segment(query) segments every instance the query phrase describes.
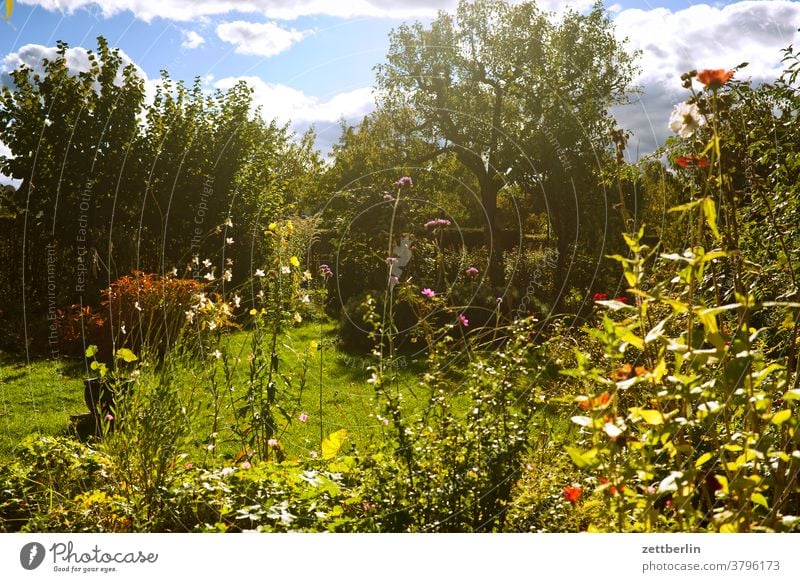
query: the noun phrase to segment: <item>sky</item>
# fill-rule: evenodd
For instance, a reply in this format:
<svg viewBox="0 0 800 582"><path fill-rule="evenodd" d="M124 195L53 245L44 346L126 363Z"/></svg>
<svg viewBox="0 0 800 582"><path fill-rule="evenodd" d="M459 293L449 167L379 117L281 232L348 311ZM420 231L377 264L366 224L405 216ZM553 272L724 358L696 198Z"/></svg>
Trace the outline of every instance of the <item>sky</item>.
<svg viewBox="0 0 800 582"><path fill-rule="evenodd" d="M388 48L388 32L403 22L430 20L438 9L454 10L455 0L102 0L16 0L10 20L0 22L0 82L9 82L7 73L23 63L36 66L44 56L53 55L57 40L70 45L70 65L79 68L86 62L86 49L96 49L96 37L102 35L140 69L152 94L163 69L174 79L190 81L199 76L207 90L229 87L244 77L255 89L255 101L262 106L265 117L287 122L300 133L313 126L318 136L317 146L325 153L340 135L339 119L355 124L373 108L374 66L382 61ZM686 98L679 74L694 68L731 68L745 61L751 63L738 74L758 82L773 80L780 71L781 49L800 39L800 2L781 0L694 2L683 0L607 0L605 5L612 16L619 38L628 37L628 48L642 50L638 61L641 71L635 82L641 91L629 105L614 110L619 125L633 132L628 154L633 159L651 152L669 136L668 119L673 106ZM558 11L568 6L585 11L593 0L538 0L542 9ZM9 152L0 142L0 154Z"/></svg>

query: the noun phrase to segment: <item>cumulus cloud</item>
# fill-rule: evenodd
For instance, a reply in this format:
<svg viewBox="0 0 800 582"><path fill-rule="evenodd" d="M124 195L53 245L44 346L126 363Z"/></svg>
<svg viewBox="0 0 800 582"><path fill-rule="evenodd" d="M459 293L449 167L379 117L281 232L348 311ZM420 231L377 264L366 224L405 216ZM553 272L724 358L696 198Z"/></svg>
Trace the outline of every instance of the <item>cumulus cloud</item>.
<svg viewBox="0 0 800 582"><path fill-rule="evenodd" d="M28 66L35 73L44 74L43 59L54 60L58 58L58 47L47 47L37 44L28 44L23 46L16 52L7 54L0 62L0 79L3 84L11 86L12 82L9 76L10 72L24 65ZM90 70L89 51L82 47L69 47L65 53L68 70L71 75L76 75ZM118 85L122 83L122 68L132 63L141 78L146 80L148 75L126 54L120 49L119 53L122 61L122 66L118 72L115 81Z"/></svg>
<svg viewBox="0 0 800 582"><path fill-rule="evenodd" d="M615 110L622 126L634 131L635 136L628 147L631 154L651 152L670 135L667 124L673 105L687 98L687 91L681 88L680 74L695 69L730 69L744 62L750 63L736 75L739 79L750 79L755 83L774 80L781 71L781 49L800 39L796 29L800 18L800 3L783 0L737 2L721 7L699 4L674 12L664 8L648 10L630 9L619 11L614 19L618 37L629 37L629 48L643 51L639 61L642 71L636 82L644 92L633 104Z"/></svg>
<svg viewBox="0 0 800 582"><path fill-rule="evenodd" d="M181 46L186 49L195 49L201 46L205 43L205 39L199 34L195 31L191 30L183 30L182 33L183 41Z"/></svg>
<svg viewBox="0 0 800 582"><path fill-rule="evenodd" d="M287 50L294 44L300 41L311 33L311 31L298 31L294 29L286 29L273 22L260 23L241 21L223 23L217 26L216 31L219 38L226 42L236 45L235 52L239 54L271 57Z"/></svg>

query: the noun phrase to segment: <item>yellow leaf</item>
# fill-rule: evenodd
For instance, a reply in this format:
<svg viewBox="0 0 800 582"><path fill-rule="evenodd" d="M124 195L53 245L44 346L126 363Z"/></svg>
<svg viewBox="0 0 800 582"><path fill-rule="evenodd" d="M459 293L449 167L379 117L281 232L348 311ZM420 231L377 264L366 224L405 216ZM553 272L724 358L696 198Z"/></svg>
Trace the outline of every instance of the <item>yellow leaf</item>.
<svg viewBox="0 0 800 582"><path fill-rule="evenodd" d="M703 454L695 463L695 467L698 468L700 467L708 461L713 457L712 453L706 452L708 453Z"/></svg>
<svg viewBox="0 0 800 582"><path fill-rule="evenodd" d="M663 424L664 420L663 415L659 411L655 410L643 409L639 409L637 412L639 416L641 416L647 424L656 425Z"/></svg>
<svg viewBox="0 0 800 582"><path fill-rule="evenodd" d="M321 445L322 453L322 458L327 460L335 457L338 453L348 433L347 429L342 429L330 434L323 440Z"/></svg>
<svg viewBox="0 0 800 582"><path fill-rule="evenodd" d="M776 425L780 425L787 421L791 417L792 411L789 409L785 409L776 413L772 418L771 422Z"/></svg>
<svg viewBox="0 0 800 582"><path fill-rule="evenodd" d="M126 362L129 363L136 361L138 358L130 349L126 348L120 348L116 353L116 358L121 359Z"/></svg>
<svg viewBox="0 0 800 582"><path fill-rule="evenodd" d="M758 493L754 493L750 495L750 499L754 504L759 505L763 507L768 509L768 503L766 499L762 494Z"/></svg>

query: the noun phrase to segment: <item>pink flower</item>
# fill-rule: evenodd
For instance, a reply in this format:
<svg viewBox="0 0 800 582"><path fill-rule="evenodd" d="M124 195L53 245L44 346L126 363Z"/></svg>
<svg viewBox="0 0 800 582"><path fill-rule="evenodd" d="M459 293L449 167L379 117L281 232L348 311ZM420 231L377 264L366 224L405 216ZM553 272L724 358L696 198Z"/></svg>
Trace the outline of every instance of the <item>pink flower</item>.
<svg viewBox="0 0 800 582"><path fill-rule="evenodd" d="M468 268L465 272L468 277L473 278L477 277L479 273L479 270L473 266Z"/></svg>
<svg viewBox="0 0 800 582"><path fill-rule="evenodd" d="M267 443L269 447L273 448L278 446L278 440L274 438L270 438Z"/></svg>
<svg viewBox="0 0 800 582"><path fill-rule="evenodd" d="M394 185L399 188L409 187L409 188L413 186L412 178L408 176L404 176L397 180Z"/></svg>
<svg viewBox="0 0 800 582"><path fill-rule="evenodd" d="M459 318L460 323L463 327L467 327L469 326L469 322L465 315L460 313Z"/></svg>
<svg viewBox="0 0 800 582"><path fill-rule="evenodd" d="M251 463L248 461L243 461L240 466L244 469L248 469L251 468Z"/></svg>
<svg viewBox="0 0 800 582"><path fill-rule="evenodd" d="M318 453L315 451L310 451L310 456L312 459L316 459L318 457Z"/></svg>
<svg viewBox="0 0 800 582"><path fill-rule="evenodd" d="M428 298L432 298L435 296L435 292L432 289L428 288L424 288L421 292L422 295Z"/></svg>
<svg viewBox="0 0 800 582"><path fill-rule="evenodd" d="M298 420L303 423L307 422L307 421L309 417L307 413L304 412L299 415Z"/></svg>
<svg viewBox="0 0 800 582"><path fill-rule="evenodd" d="M106 415L106 420L110 422L112 422L114 420L114 416L110 413Z"/></svg>
<svg viewBox="0 0 800 582"><path fill-rule="evenodd" d="M388 193L386 193L383 197L384 200L386 201L390 201L394 199L392 195Z"/></svg>

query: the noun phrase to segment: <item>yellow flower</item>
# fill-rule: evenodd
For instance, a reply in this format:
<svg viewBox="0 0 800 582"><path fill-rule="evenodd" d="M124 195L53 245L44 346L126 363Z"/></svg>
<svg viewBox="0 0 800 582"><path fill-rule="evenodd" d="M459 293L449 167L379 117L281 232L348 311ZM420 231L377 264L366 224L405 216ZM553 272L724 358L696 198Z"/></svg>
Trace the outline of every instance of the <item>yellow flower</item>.
<svg viewBox="0 0 800 582"><path fill-rule="evenodd" d="M275 222L268 224L268 230L271 231L275 231L277 228L277 223L273 223Z"/></svg>
<svg viewBox="0 0 800 582"><path fill-rule="evenodd" d="M296 256L292 256L289 260L290 264L295 267L299 269L300 263L297 257Z"/></svg>
<svg viewBox="0 0 800 582"><path fill-rule="evenodd" d="M291 220L287 220L286 223L286 230L287 234L291 235L293 232L293 224Z"/></svg>

